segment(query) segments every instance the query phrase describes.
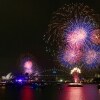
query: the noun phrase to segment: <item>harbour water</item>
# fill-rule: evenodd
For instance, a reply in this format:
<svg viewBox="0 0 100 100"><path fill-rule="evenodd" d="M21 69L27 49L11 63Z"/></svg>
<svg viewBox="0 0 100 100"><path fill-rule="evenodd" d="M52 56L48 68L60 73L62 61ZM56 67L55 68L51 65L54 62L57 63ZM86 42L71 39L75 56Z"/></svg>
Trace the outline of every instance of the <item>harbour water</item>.
<svg viewBox="0 0 100 100"><path fill-rule="evenodd" d="M85 85L82 87L69 87L66 85L48 85L50 86L40 87L34 87L26 86L18 88L13 88L15 87L11 88L1 87L0 90L0 100L100 100L100 91L97 87L96 85Z"/></svg>

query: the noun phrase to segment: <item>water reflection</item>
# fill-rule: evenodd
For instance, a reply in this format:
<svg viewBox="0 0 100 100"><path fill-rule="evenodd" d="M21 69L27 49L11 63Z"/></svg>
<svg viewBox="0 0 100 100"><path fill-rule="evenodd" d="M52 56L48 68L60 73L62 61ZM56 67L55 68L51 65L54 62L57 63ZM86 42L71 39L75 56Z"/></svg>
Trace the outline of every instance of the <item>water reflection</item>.
<svg viewBox="0 0 100 100"><path fill-rule="evenodd" d="M96 86L97 85L87 85L83 87L69 87L65 85L60 93L60 99L58 100L100 100L98 90Z"/></svg>
<svg viewBox="0 0 100 100"><path fill-rule="evenodd" d="M95 85L85 85L82 87L69 87L66 85L49 85L51 86L42 87L34 88L34 87L32 88L31 86L19 87L20 88L16 87L12 87L8 88L3 87L3 89L1 86L0 91L0 100L100 100L100 90L96 88L98 87Z"/></svg>
<svg viewBox="0 0 100 100"><path fill-rule="evenodd" d="M86 100L84 99L83 88L81 87L72 87L64 86L60 95L60 97L61 95L60 100Z"/></svg>
<svg viewBox="0 0 100 100"><path fill-rule="evenodd" d="M65 100L84 100L83 89L84 88L79 87L81 88L75 87L71 88L73 87L67 89L67 95L65 95L69 98Z"/></svg>
<svg viewBox="0 0 100 100"><path fill-rule="evenodd" d="M26 86L22 88L21 93L21 100L36 100L35 96L35 92L34 89L29 86Z"/></svg>
<svg viewBox="0 0 100 100"><path fill-rule="evenodd" d="M99 93L96 85L85 85L84 88L85 100L100 100L99 97Z"/></svg>
<svg viewBox="0 0 100 100"><path fill-rule="evenodd" d="M99 100L100 98L100 88L99 90Z"/></svg>

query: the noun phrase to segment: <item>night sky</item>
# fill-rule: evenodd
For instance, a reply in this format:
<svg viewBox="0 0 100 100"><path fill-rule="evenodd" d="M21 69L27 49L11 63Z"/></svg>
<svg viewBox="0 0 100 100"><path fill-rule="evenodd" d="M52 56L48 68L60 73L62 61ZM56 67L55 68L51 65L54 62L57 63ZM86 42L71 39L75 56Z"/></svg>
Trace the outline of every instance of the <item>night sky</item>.
<svg viewBox="0 0 100 100"><path fill-rule="evenodd" d="M59 7L63 6L65 3L68 4L75 2L79 2L84 3L88 5L92 8L98 13L100 13L100 0L59 0L0 0L0 74L2 74L7 73L12 71L14 72L20 70L19 64L20 66L19 60L23 54L29 53L32 54L36 62L40 68L48 67L49 66L53 67L52 58L47 54L46 53L44 48L43 35L47 30L47 27L52 16L52 12L56 11Z"/></svg>

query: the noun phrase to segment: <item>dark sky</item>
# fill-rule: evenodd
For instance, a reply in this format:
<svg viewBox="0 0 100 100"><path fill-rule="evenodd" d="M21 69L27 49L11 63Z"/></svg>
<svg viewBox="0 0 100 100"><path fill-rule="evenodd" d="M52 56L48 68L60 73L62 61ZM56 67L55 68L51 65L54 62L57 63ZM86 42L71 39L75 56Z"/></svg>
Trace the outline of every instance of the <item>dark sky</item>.
<svg viewBox="0 0 100 100"><path fill-rule="evenodd" d="M39 65L43 67L49 65L50 67L50 62L51 61L47 60L51 58L47 55L46 54L44 48L43 49L44 44L42 38L43 34L47 31L47 26L52 15L52 12L56 11L56 9L60 7L66 3L67 4L75 2L81 2L85 3L94 9L99 13L100 13L100 0L0 0L0 73L7 73L5 72L15 71L19 69L19 60L21 56L22 55L28 52L32 54L36 60L36 61Z"/></svg>

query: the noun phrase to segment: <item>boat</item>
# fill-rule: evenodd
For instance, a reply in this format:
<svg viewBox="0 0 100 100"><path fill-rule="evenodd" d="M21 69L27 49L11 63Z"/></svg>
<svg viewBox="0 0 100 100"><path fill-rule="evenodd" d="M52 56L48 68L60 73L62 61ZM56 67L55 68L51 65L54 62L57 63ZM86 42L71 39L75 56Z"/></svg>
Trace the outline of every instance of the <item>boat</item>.
<svg viewBox="0 0 100 100"><path fill-rule="evenodd" d="M71 87L82 87L84 85L81 83L69 83L68 86Z"/></svg>

